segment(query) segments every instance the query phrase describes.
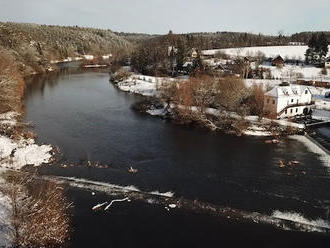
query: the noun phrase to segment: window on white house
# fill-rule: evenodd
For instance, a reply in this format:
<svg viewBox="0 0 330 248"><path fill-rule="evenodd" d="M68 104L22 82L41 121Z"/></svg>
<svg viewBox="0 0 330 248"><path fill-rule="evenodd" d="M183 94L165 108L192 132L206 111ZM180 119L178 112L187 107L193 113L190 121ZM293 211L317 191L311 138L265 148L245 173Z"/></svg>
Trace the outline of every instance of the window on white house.
<svg viewBox="0 0 330 248"><path fill-rule="evenodd" d="M287 110L285 110L285 114L287 114Z"/></svg>
<svg viewBox="0 0 330 248"><path fill-rule="evenodd" d="M293 109L292 110L291 108L290 113L293 113Z"/></svg>
<svg viewBox="0 0 330 248"><path fill-rule="evenodd" d="M305 94L308 94L308 90L305 90Z"/></svg>
<svg viewBox="0 0 330 248"><path fill-rule="evenodd" d="M295 102L294 101L294 99L291 99L291 103Z"/></svg>
<svg viewBox="0 0 330 248"><path fill-rule="evenodd" d="M296 114L298 112L298 108L296 108Z"/></svg>

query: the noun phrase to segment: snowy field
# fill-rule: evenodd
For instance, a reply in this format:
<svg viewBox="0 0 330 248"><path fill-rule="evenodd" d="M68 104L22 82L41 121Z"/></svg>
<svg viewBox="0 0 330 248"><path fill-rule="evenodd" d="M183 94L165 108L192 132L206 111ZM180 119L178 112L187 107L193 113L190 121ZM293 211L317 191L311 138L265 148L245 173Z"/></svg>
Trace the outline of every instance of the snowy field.
<svg viewBox="0 0 330 248"><path fill-rule="evenodd" d="M330 69L327 69L328 72L327 75L322 75L321 71L323 69L312 66L306 65L296 65L286 64L281 68L274 66L269 65L271 64L265 64L260 66L260 67L271 70L271 76L276 79L281 80L289 80L287 81L299 79L307 80L326 81L330 81Z"/></svg>
<svg viewBox="0 0 330 248"><path fill-rule="evenodd" d="M145 96L155 96L159 95L159 91L158 89L161 84L167 82L172 82L176 81L176 79L164 77L159 77L147 76L134 74L122 82L118 82L117 85L122 91L134 93L139 94Z"/></svg>
<svg viewBox="0 0 330 248"><path fill-rule="evenodd" d="M263 46L259 47L248 47L236 48L220 49L206 50L202 51L203 56L204 55L213 55L220 51L225 53L230 56L234 57L239 56L254 56L258 54L258 52L260 52L264 53L267 58L272 58L278 55L280 55L284 58L304 60L306 50L307 50L308 46L267 46L261 47ZM329 57L330 55L330 51L328 55Z"/></svg>

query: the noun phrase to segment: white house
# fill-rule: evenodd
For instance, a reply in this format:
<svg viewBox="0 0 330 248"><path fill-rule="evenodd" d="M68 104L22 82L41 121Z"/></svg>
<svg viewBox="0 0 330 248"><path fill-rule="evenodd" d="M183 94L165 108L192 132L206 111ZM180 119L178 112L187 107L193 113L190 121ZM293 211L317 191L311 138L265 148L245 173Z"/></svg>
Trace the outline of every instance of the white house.
<svg viewBox="0 0 330 248"><path fill-rule="evenodd" d="M280 118L284 118L295 117L293 116L308 114L313 106L312 99L312 94L310 90L307 86L293 85L288 86L278 86L269 91L265 93L264 102L264 112L269 115L273 117Z"/></svg>
<svg viewBox="0 0 330 248"><path fill-rule="evenodd" d="M325 64L325 68L330 68L330 57L326 59Z"/></svg>

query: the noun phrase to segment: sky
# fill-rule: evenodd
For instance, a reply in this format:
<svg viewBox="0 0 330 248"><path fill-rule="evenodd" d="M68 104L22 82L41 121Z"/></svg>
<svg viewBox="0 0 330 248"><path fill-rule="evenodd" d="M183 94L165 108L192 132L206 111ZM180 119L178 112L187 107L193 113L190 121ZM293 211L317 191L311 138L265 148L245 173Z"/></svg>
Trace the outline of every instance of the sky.
<svg viewBox="0 0 330 248"><path fill-rule="evenodd" d="M212 0L85 0L0 0L0 21L22 22L57 25L73 25L93 27L108 29L115 31L160 34L164 34L171 30L175 33L202 32L228 31L247 32L270 34L290 34L303 31L330 31L330 0Z"/></svg>

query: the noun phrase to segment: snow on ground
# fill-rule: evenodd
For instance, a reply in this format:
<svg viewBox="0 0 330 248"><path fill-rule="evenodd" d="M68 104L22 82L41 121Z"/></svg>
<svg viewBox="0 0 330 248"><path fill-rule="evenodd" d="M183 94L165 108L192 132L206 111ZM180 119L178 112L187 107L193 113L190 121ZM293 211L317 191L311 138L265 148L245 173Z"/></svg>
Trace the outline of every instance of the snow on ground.
<svg viewBox="0 0 330 248"><path fill-rule="evenodd" d="M166 110L163 108L159 109L150 109L146 111L147 113L153 116L164 116Z"/></svg>
<svg viewBox="0 0 330 248"><path fill-rule="evenodd" d="M304 60L306 50L308 49L308 46L263 46L265 47L259 46L261 47L248 47L236 48L220 49L206 50L202 51L203 56L204 55L213 55L220 51L225 53L230 56L236 57L237 56L253 56L257 55L258 51L264 53L267 58L272 58L280 54L283 58L296 59ZM330 51L328 55L329 57L330 53Z"/></svg>
<svg viewBox="0 0 330 248"><path fill-rule="evenodd" d="M19 115L18 113L14 112L5 112L7 113L0 114L0 124L4 124L12 126L15 126L17 124L16 117L20 116Z"/></svg>
<svg viewBox="0 0 330 248"><path fill-rule="evenodd" d="M131 77L126 80L122 82L120 82L116 85L122 90L128 92L139 94L146 96L153 96L157 95L157 87L156 83L147 81L132 77Z"/></svg>
<svg viewBox="0 0 330 248"><path fill-rule="evenodd" d="M263 79L262 79L244 79L245 85L248 87L250 87L254 85L262 85L266 91L267 88L272 88L276 86L277 86L282 83L282 80Z"/></svg>
<svg viewBox="0 0 330 248"><path fill-rule="evenodd" d="M313 118L320 120L329 121L330 121L330 111L326 110L315 109L314 111L313 109Z"/></svg>
<svg viewBox="0 0 330 248"><path fill-rule="evenodd" d="M314 97L316 108L317 109L321 110L325 110L330 111L330 100L329 98L319 97Z"/></svg>
<svg viewBox="0 0 330 248"><path fill-rule="evenodd" d="M82 60L84 58L78 57L67 57L67 58L59 60L51 60L50 63L53 64L66 62L70 62Z"/></svg>
<svg viewBox="0 0 330 248"><path fill-rule="evenodd" d="M107 55L103 55L102 58L105 60L110 58L111 56L112 58L112 54L105 54Z"/></svg>
<svg viewBox="0 0 330 248"><path fill-rule="evenodd" d="M52 155L50 153L53 148L49 145L37 145L33 139L27 139L21 138L17 140L10 139L9 137L3 136L0 135L0 167L5 168L16 169L20 169L26 165L30 165L39 166L43 163L48 163L51 159ZM6 124L7 125L15 125L18 114L13 112L8 112L0 115L0 125Z"/></svg>
<svg viewBox="0 0 330 248"><path fill-rule="evenodd" d="M64 59L58 60L51 60L50 63L53 64L66 62L70 62L77 61L85 59L86 60L92 60L96 57L93 55L83 55L80 57L68 57ZM110 58L111 56L112 58L112 54L108 54L100 56L105 60Z"/></svg>
<svg viewBox="0 0 330 248"><path fill-rule="evenodd" d="M158 96L159 94L158 87L161 83L171 81L175 82L175 79L170 78L166 78L146 76L133 74L127 79L121 82L118 82L117 85L121 90L128 92L140 94L146 96ZM250 127L244 132L246 135L259 136L271 136L271 133L266 130L260 126L269 124L273 121L282 126L291 126L297 128L303 129L305 126L301 124L294 123L286 120L272 120L264 118L260 122L257 116L246 116L245 119L251 123ZM163 116L166 114L164 109L150 109L146 111L149 115L157 116ZM281 81L271 80L261 80L256 83L262 84L261 83L266 81L265 86L269 84L273 86L281 83ZM211 108L208 108L204 111L208 114L213 115L220 115L219 110ZM235 113L228 113L231 117L236 118L241 118ZM247 85L251 85L254 83L253 80L246 80ZM192 106L189 108L193 111L197 111L196 107ZM170 107L171 108L175 107L172 104ZM183 108L185 106L178 106Z"/></svg>
<svg viewBox="0 0 330 248"><path fill-rule="evenodd" d="M206 59L202 61L204 62L204 63L210 66L213 66L224 65L232 63L232 60L220 59Z"/></svg>
<svg viewBox="0 0 330 248"><path fill-rule="evenodd" d="M268 63L265 64L260 66L261 67L267 69L269 69L273 78L277 79L290 80L300 78L298 79L314 80L321 81L330 80L330 76L324 76L321 72L322 68L318 68L314 66L308 65L298 65L286 64L282 67L279 67L273 66ZM330 75L330 71L328 68L328 75Z"/></svg>
<svg viewBox="0 0 330 248"><path fill-rule="evenodd" d="M117 85L121 90L146 96L155 96L159 95L158 86L163 83L166 82L170 81L174 82L176 80L172 78L162 77L156 77L140 75L133 74L128 78L122 82L118 82Z"/></svg>
<svg viewBox="0 0 330 248"><path fill-rule="evenodd" d="M40 166L41 164L50 162L52 156L50 153L53 148L49 145L39 145L35 144L34 140L30 139L29 140L23 139L16 141L4 136L0 136L0 166L5 168L16 169L20 169L27 165Z"/></svg>
<svg viewBox="0 0 330 248"><path fill-rule="evenodd" d="M94 68L107 67L107 65L102 65L97 64L93 65L85 65L82 67L89 68Z"/></svg>
<svg viewBox="0 0 330 248"><path fill-rule="evenodd" d="M244 135L251 136L272 136L272 133L268 131L263 127L259 126L255 124L251 124L247 129L243 131Z"/></svg>
<svg viewBox="0 0 330 248"><path fill-rule="evenodd" d="M93 60L94 59L94 55L83 55L82 57L87 60Z"/></svg>

